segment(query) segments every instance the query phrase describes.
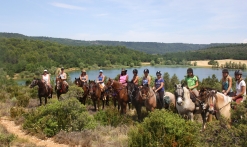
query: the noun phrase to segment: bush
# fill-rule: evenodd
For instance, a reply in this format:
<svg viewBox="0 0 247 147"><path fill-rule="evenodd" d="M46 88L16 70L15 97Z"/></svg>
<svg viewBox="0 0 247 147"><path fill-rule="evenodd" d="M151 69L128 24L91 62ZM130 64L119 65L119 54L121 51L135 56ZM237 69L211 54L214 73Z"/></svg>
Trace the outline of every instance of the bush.
<svg viewBox="0 0 247 147"><path fill-rule="evenodd" d="M145 118L143 123L139 124L136 126L132 127L129 133L128 132L129 142L129 146L141 146L139 147L148 146L174 146L172 147L179 146L197 146L197 139L198 131L201 127L197 124L189 121L186 121L183 119L177 114L163 110L162 111L158 110L153 111L155 112L151 112L149 116Z"/></svg>
<svg viewBox="0 0 247 147"><path fill-rule="evenodd" d="M129 125L133 123L133 121L131 117L127 115L122 115L117 111L115 111L117 110L113 108L110 108L106 109L107 110L97 112L94 116L95 120L99 121L100 124L105 126L108 125L116 127L120 125L125 124Z"/></svg>
<svg viewBox="0 0 247 147"><path fill-rule="evenodd" d="M8 133L6 129L4 127L0 126L0 143L1 145L0 146L10 146L10 143L17 137L12 134Z"/></svg>
<svg viewBox="0 0 247 147"><path fill-rule="evenodd" d="M25 115L26 120L25 121L23 125L23 128L28 130L29 132L36 133L44 134L45 136L50 137L56 135L60 130L69 131L80 131L86 129L91 129L95 128L97 124L93 117L89 115L84 105L81 105L77 99L73 98L72 99L68 99L63 101L57 101L53 103L47 104L46 106L42 106L36 109Z"/></svg>

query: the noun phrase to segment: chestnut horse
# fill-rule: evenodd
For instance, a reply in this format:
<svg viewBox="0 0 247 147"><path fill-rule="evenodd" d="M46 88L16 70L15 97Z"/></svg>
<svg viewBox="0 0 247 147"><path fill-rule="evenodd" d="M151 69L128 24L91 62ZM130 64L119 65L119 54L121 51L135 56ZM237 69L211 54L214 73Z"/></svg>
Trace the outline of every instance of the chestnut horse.
<svg viewBox="0 0 247 147"><path fill-rule="evenodd" d="M57 77L56 80L56 87L55 88L57 95L58 101L62 93L63 94L64 94L68 92L68 91L65 84L63 84L63 80L62 79Z"/></svg>
<svg viewBox="0 0 247 147"><path fill-rule="evenodd" d="M205 96L207 99L207 103L208 109L211 114L215 115L216 119L220 120L221 115L222 116L228 120L230 123L231 119L231 114L230 112L231 108L231 104L232 98L216 91L217 90L207 90L207 92L205 92Z"/></svg>
<svg viewBox="0 0 247 147"><path fill-rule="evenodd" d="M156 95L152 88L150 86L146 85L145 85L143 86L142 86L139 93L140 93L139 98L138 96L138 100L141 104L144 101L145 106L147 111L153 111L157 106Z"/></svg>
<svg viewBox="0 0 247 147"><path fill-rule="evenodd" d="M82 87L83 91L83 96L79 98L79 101L83 104L85 105L87 96L88 96L89 92L89 87L88 83L81 81L80 78L75 78L74 84L75 83L78 87Z"/></svg>
<svg viewBox="0 0 247 147"><path fill-rule="evenodd" d="M94 82L96 81L90 81L89 79L89 94L91 95L91 99L92 99L94 106L96 112L98 108L99 111L100 100L102 100L102 109L104 109L104 103L105 101L103 97L105 96L104 93L102 93L99 83ZM97 102L97 107L96 104L96 100Z"/></svg>
<svg viewBox="0 0 247 147"><path fill-rule="evenodd" d="M117 96L118 105L119 103L120 105L121 110L120 113L122 114L126 114L126 110L127 104L129 101L127 87L121 84L121 83L110 78L109 79L106 84L106 86L109 88L107 89L111 88L116 92Z"/></svg>
<svg viewBox="0 0 247 147"><path fill-rule="evenodd" d="M38 96L40 100L40 106L42 105L42 101L41 97L45 97L45 104L47 104L47 96L48 98L50 93L51 93L51 97L49 98L52 98L53 89L51 88L49 88L49 86L43 82L41 81L43 80L39 79L34 78L30 85L30 88L32 88L36 86L37 84L38 88Z"/></svg>

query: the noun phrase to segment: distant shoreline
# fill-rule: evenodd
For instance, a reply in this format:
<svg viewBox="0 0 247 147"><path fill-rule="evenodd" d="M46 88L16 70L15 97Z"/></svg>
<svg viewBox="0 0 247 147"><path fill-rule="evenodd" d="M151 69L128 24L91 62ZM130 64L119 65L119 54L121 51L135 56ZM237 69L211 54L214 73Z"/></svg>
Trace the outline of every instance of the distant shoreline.
<svg viewBox="0 0 247 147"><path fill-rule="evenodd" d="M247 60L240 60L228 59L224 59L222 60L216 60L214 61L218 61L220 67L222 65L220 64L225 64L227 61L229 64L230 61L236 63L242 62L241 63L243 64L244 62L247 66ZM195 61L191 61L191 65L192 64L195 62L197 62L197 66L200 67L212 67L212 65L208 65L208 62L211 60L197 60Z"/></svg>

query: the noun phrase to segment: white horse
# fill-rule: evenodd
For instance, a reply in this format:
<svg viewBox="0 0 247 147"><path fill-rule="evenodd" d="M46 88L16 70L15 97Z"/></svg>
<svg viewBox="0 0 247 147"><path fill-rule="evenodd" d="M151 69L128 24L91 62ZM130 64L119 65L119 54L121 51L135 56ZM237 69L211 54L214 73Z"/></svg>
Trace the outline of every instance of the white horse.
<svg viewBox="0 0 247 147"><path fill-rule="evenodd" d="M178 112L181 116L186 116L192 121L194 121L194 114L201 114L203 120L203 124L202 129L203 131L205 128L206 121L207 119L207 114L205 109L204 111L202 107L199 107L199 110L196 110L195 103L191 100L190 95L190 93L188 89L182 85L181 84L177 84L176 86L175 84L176 91L175 89L176 103L176 108Z"/></svg>

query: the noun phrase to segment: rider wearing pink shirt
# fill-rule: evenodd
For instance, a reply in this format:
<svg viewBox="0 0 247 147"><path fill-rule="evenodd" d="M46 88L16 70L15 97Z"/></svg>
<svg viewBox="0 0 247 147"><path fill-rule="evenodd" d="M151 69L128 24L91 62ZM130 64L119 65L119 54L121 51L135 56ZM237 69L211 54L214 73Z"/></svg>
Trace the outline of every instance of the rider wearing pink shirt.
<svg viewBox="0 0 247 147"><path fill-rule="evenodd" d="M127 72L127 70L123 69L122 68L121 74L119 78L119 82L125 86L127 86L128 77Z"/></svg>

